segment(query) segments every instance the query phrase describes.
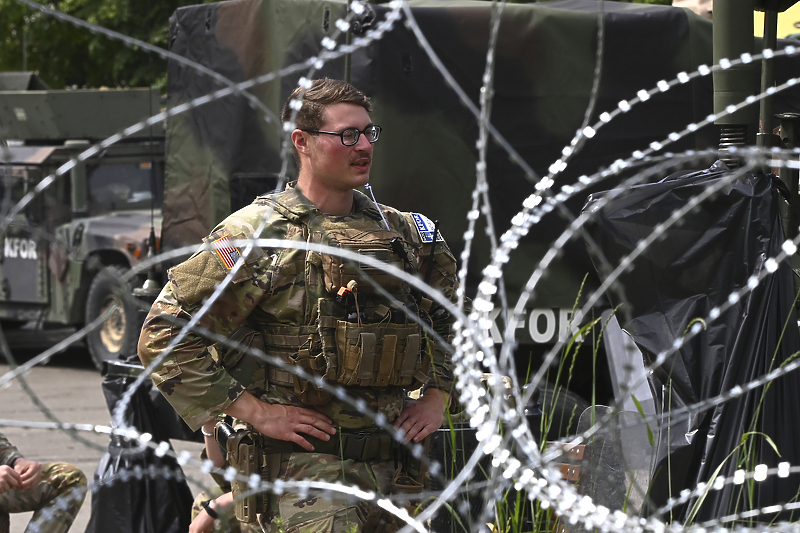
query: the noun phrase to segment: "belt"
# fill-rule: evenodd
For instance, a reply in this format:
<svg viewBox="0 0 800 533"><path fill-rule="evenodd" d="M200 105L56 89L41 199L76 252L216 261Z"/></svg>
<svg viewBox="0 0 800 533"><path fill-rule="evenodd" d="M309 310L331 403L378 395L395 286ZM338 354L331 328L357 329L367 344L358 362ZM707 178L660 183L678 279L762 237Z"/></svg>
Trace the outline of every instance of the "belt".
<svg viewBox="0 0 800 533"><path fill-rule="evenodd" d="M369 430L365 431L341 431L331 437L329 441L325 441L309 436L304 436L314 447L314 452L310 452L293 442L279 440L260 435L259 444L263 453L267 454L292 452L293 453L319 453L335 455L343 459L349 459L361 461L383 461L394 459L402 445L398 442L387 432L380 430Z"/></svg>

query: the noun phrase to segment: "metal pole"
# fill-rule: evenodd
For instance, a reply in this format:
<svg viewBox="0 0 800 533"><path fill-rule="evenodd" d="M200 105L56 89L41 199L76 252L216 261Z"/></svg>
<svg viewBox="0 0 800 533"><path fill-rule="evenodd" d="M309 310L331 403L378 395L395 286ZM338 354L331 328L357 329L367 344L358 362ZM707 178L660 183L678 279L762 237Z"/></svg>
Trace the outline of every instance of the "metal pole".
<svg viewBox="0 0 800 533"><path fill-rule="evenodd" d="M753 35L755 0L715 0L713 6L713 58L715 65L725 59L732 60L738 58L744 53L754 54L754 39ZM713 72L714 98L714 114L720 114L732 105L737 105L753 94L757 86L754 65L745 63ZM740 166L740 158L730 154L730 147L746 145L748 140L747 129L750 124L754 125L758 119L756 105L751 105L719 118L714 123L721 126L720 158L733 168Z"/></svg>
<svg viewBox="0 0 800 533"><path fill-rule="evenodd" d="M777 25L778 15L777 11L771 10L764 11L764 26L763 49L768 49L775 50L777 46ZM759 133L764 134L772 135L773 103L773 97L762 98L760 105L759 128ZM764 93L771 87L775 87L774 58L765 58L762 60L761 83L761 92ZM760 138L758 140L766 142L766 138ZM762 144L765 146L772 146L769 144ZM760 141L758 146L762 146Z"/></svg>

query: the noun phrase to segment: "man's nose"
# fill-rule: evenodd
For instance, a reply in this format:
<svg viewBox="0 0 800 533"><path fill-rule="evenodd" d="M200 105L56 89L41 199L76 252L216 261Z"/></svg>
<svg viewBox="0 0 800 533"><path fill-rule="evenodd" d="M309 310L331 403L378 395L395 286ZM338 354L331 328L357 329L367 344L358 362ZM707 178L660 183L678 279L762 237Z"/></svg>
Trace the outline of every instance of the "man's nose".
<svg viewBox="0 0 800 533"><path fill-rule="evenodd" d="M367 149L372 150L372 143L370 143L366 134L361 133L359 136L355 146L358 149Z"/></svg>

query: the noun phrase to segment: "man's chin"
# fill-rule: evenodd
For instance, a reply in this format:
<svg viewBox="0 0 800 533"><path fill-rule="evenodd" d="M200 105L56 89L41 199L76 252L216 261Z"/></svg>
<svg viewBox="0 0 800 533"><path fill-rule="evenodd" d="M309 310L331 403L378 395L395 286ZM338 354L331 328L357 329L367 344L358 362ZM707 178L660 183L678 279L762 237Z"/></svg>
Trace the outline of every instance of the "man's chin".
<svg viewBox="0 0 800 533"><path fill-rule="evenodd" d="M364 172L366 173L359 174L353 178L354 183L356 183L353 188L365 185L369 183L370 176L369 171Z"/></svg>

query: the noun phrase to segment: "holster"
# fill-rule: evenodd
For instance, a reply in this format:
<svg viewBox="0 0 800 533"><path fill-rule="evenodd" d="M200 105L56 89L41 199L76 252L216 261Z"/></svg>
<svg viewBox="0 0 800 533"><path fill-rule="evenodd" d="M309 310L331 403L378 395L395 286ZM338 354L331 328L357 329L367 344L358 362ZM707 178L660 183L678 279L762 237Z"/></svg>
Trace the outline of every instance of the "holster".
<svg viewBox="0 0 800 533"><path fill-rule="evenodd" d="M262 453L251 431L242 429L234 432L228 436L226 444L228 462L237 472L237 478L231 481L232 493L235 504L235 515L239 521L247 523L256 522L258 514L267 511L268 500L262 492L252 491L248 484L249 479L252 474L262 475Z"/></svg>
<svg viewBox="0 0 800 533"><path fill-rule="evenodd" d="M408 447L403 447L400 452L399 461L399 465L392 479L392 492L399 492L409 494L421 493L425 489L430 488L430 477L426 461L422 458L429 458L430 447L432 436L428 435L420 444L422 447L422 454L415 458Z"/></svg>

